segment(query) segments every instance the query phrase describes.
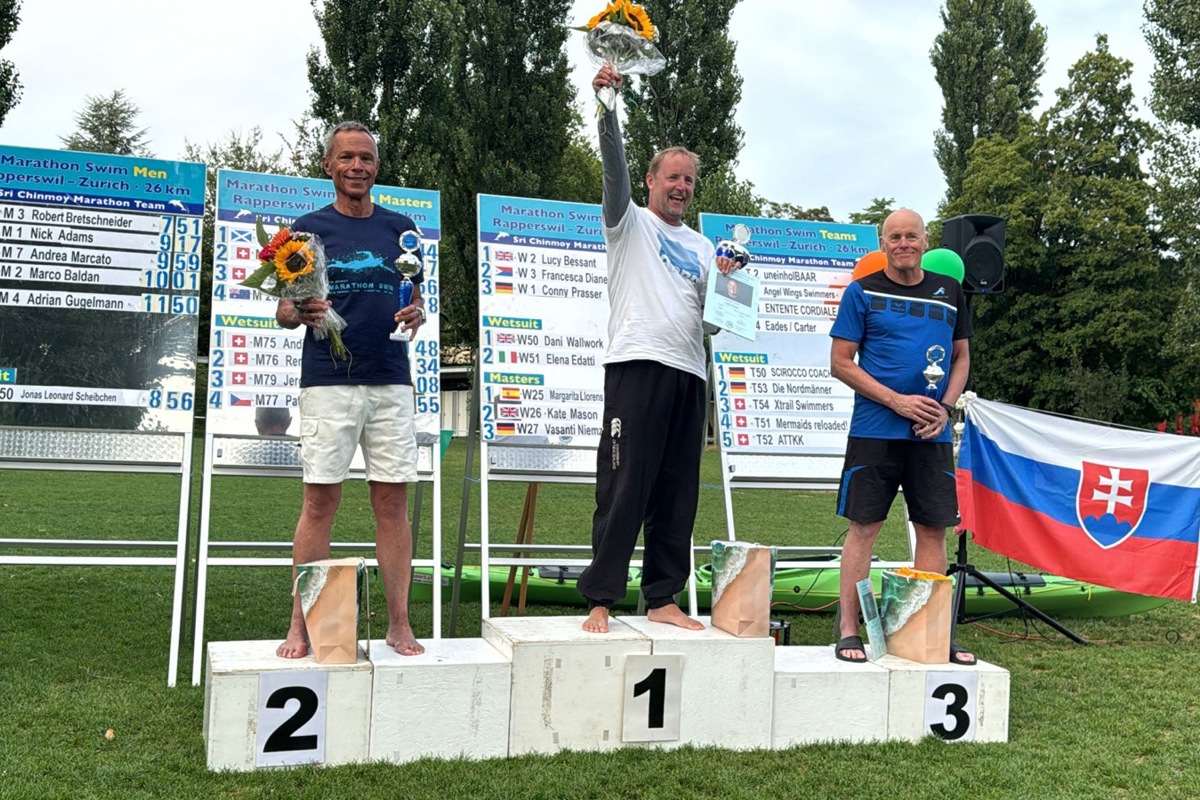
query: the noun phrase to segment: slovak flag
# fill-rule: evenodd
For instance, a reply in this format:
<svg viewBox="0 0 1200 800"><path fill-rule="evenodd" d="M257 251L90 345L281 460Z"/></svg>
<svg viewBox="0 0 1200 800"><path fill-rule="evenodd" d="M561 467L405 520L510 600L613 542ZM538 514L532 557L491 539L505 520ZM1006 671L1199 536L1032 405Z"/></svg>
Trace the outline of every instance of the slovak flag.
<svg viewBox="0 0 1200 800"><path fill-rule="evenodd" d="M987 549L1056 574L1124 591L1195 602L1200 531L1200 440L1096 425L989 401L975 400L969 405L957 470L958 497L963 528L974 532L976 541Z"/></svg>

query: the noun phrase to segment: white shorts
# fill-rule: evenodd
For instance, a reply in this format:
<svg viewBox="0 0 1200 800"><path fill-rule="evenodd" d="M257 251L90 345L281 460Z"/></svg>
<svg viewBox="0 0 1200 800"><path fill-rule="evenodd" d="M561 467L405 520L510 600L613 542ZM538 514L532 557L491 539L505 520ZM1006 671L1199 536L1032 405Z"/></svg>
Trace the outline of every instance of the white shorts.
<svg viewBox="0 0 1200 800"><path fill-rule="evenodd" d="M358 444L362 446L367 480L388 483L409 483L417 480L417 451L415 435L413 386L389 384L385 385L345 385L309 387L301 389L299 402L300 422L300 452L304 483L337 484L346 480Z"/></svg>

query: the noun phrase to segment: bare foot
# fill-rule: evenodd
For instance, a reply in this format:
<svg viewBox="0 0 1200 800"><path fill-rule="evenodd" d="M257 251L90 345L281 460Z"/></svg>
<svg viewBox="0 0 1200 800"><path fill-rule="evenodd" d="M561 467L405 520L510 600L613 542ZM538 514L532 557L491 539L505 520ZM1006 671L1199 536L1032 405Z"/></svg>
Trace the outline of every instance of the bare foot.
<svg viewBox="0 0 1200 800"><path fill-rule="evenodd" d="M670 604L665 606L647 610L647 618L651 621L672 625L691 630L704 630L704 624L685 615L677 604Z"/></svg>
<svg viewBox="0 0 1200 800"><path fill-rule="evenodd" d="M425 652L425 648L417 641L409 625L392 625L385 639L386 644L394 648L399 655L412 656L419 655Z"/></svg>
<svg viewBox="0 0 1200 800"><path fill-rule="evenodd" d="M290 628L284 642L278 647L276 653L277 657L291 659L300 659L308 655L309 647L306 632L302 627L298 630Z"/></svg>
<svg viewBox="0 0 1200 800"><path fill-rule="evenodd" d="M609 621L609 610L603 606L596 606L590 610L587 618L581 627L585 631L595 633L607 633L609 630L608 619Z"/></svg>

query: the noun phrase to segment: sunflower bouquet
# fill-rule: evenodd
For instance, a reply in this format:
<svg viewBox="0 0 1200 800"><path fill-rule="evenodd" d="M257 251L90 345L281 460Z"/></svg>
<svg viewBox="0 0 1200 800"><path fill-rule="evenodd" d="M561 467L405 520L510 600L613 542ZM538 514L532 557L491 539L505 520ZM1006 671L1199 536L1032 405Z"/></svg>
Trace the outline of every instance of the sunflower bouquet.
<svg viewBox="0 0 1200 800"><path fill-rule="evenodd" d="M611 0L604 10L592 17L586 25L576 29L587 33L586 44L593 62L600 66L607 63L623 74L655 75L665 67L666 60L653 44L658 38L658 30L643 7L626 0ZM612 87L605 87L597 94L598 115L614 110L616 94Z"/></svg>
<svg viewBox="0 0 1200 800"><path fill-rule="evenodd" d="M261 220L256 219L256 235L261 248L257 256L261 266L243 281L241 285L259 290L276 297L297 300L309 298L326 299L329 289L326 257L319 238L311 234L293 231L287 227L281 227L274 236L268 237ZM331 308L326 310L320 327L314 330L314 338L319 341L328 337L331 342L333 354L344 361L349 355L340 334L348 323Z"/></svg>

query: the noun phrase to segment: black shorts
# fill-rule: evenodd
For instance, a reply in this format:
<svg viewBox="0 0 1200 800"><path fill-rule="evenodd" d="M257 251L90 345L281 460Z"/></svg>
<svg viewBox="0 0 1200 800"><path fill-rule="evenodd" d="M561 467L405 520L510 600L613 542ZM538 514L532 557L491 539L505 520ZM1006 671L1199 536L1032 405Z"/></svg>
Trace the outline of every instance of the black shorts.
<svg viewBox="0 0 1200 800"><path fill-rule="evenodd" d="M959 522L952 444L945 442L920 442L904 440L849 438L838 496L838 514L862 525L886 520L899 488L903 488L910 521L914 523L936 528L956 526Z"/></svg>

